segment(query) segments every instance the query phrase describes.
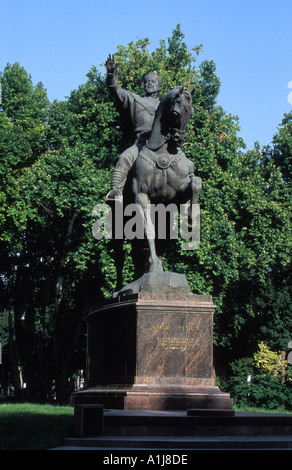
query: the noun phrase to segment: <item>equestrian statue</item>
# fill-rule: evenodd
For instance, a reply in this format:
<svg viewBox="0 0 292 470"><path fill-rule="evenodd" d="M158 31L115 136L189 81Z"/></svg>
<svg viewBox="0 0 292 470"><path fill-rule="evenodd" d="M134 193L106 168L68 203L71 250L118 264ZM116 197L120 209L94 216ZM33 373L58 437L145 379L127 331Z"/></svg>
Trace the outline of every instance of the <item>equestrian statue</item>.
<svg viewBox="0 0 292 470"><path fill-rule="evenodd" d="M150 205L161 204L175 204L179 207L182 203L188 206L189 222L190 226L196 222L192 220L193 206L197 203L202 184L201 178L194 175L194 165L185 155L181 148L185 140L187 125L193 113L192 101L194 89L189 92L182 86L177 86L168 91L159 102L157 95L161 86L162 78L155 72L150 72L144 76L146 97L141 97L119 87L114 72L117 66L113 56L106 61L107 72L107 84L121 114L127 112L135 135L135 142L119 156L118 161L113 171L111 189L106 198L106 202L112 206L118 202L124 205L131 203L135 203L139 209L144 223L144 228L147 251L147 260L141 264L142 259L136 245L133 256L134 266L140 265L140 275L146 272L163 273L162 257L155 231L155 225L151 216ZM116 252L121 260L121 247L117 240Z"/></svg>

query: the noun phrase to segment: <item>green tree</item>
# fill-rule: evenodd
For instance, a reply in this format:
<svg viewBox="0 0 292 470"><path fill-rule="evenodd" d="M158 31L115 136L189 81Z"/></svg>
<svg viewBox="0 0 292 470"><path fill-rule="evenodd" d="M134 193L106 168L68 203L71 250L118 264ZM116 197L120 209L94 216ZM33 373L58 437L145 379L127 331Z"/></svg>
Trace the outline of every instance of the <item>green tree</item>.
<svg viewBox="0 0 292 470"><path fill-rule="evenodd" d="M71 118L71 131L70 140L74 135L74 143L81 142L86 145L87 156L94 162L97 168L108 169L113 163L119 151L118 149L121 141L120 133L117 130L118 120L117 113L110 97L104 78L97 72L96 67L93 66L87 75L87 81L76 90L72 91L67 103Z"/></svg>
<svg viewBox="0 0 292 470"><path fill-rule="evenodd" d="M268 160L272 159L275 165L280 168L284 181L289 184L291 181L291 171L292 140L292 112L291 112L285 114L276 134L274 135L273 140L273 148L267 147L265 150L265 155Z"/></svg>
<svg viewBox="0 0 292 470"><path fill-rule="evenodd" d="M13 65L8 64L0 76L2 92L2 102L0 108L0 153L1 163L0 202L0 225L1 229L0 242L0 251L3 262L1 272L1 286L3 290L2 300L4 309L8 312L9 338L9 344L11 367L11 377L17 391L19 390L20 384L18 369L18 357L15 330L16 323L15 303L20 299L15 294L15 286L17 279L19 256L23 242L20 238L20 231L25 227L25 204L18 196L18 181L23 169L31 164L43 150L46 127L46 120L48 103L46 92L41 84L33 86L31 78L17 62ZM19 296L26 290L23 284L22 289L18 292Z"/></svg>
<svg viewBox="0 0 292 470"><path fill-rule="evenodd" d="M235 208L234 216L242 235L242 253L244 262L239 277L230 282L222 308L222 314L217 317L217 326L220 336L221 352L225 351L224 359L227 363L231 360L253 355L259 342L263 341L273 350L286 350L291 337L291 324L292 320L291 299L291 199L290 177L288 169L291 152L288 143L291 136L290 116L285 116L280 128L273 138L274 146L261 149L257 144L243 156L240 176L240 180L245 182L238 193L238 204ZM225 354L229 349L228 358Z"/></svg>
<svg viewBox="0 0 292 470"><path fill-rule="evenodd" d="M26 138L31 147L34 158L43 151L46 132L46 122L49 103L46 92L41 81L34 87L31 77L19 63L12 64L7 64L3 72L0 76L0 80L2 85L2 101L0 110L4 111L10 121L15 125L20 127L25 133Z"/></svg>
<svg viewBox="0 0 292 470"><path fill-rule="evenodd" d="M64 147L57 151L47 151L30 167L25 170L18 182L19 194L20 198L25 198L27 206L31 209L27 214L26 227L23 233L26 243L20 255L18 271L24 274L19 284L26 285L26 297L22 299L23 304L17 309L24 312L18 322L18 338L21 345L22 364L34 389L35 384L32 378L37 376L39 382L45 384L47 377L56 379L58 400L65 401L67 380L73 372L72 358L76 352L76 346L82 339L84 332L84 317L91 303L101 298L102 273L98 264L101 249L95 245L91 232L91 215L93 200L104 195L104 189L108 182L106 178L86 154L86 148L79 143L74 148ZM37 361L32 361L32 357L37 357Z"/></svg>

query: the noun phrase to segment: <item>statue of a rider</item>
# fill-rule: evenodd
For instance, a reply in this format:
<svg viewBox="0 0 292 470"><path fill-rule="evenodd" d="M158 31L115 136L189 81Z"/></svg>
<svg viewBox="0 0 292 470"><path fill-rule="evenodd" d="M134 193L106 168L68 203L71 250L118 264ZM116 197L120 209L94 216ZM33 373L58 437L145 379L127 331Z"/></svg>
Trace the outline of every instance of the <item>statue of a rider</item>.
<svg viewBox="0 0 292 470"><path fill-rule="evenodd" d="M157 108L159 104L158 93L161 87L162 79L155 71L148 72L143 77L146 96L142 97L134 93L124 90L118 85L115 73L118 64L115 60L114 56L109 55L106 62L107 74L107 84L110 92L117 102L118 109L128 112L130 119L131 130L135 136L135 142L120 155L112 175L111 189L106 198L107 201L115 200L121 198L128 173L137 157L140 150L145 143L148 136L151 130Z"/></svg>

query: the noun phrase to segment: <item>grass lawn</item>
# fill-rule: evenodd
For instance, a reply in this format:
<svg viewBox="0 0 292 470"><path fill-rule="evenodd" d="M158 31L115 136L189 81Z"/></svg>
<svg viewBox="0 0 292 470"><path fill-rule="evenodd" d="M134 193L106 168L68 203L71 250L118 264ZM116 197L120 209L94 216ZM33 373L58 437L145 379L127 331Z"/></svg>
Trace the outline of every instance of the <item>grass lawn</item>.
<svg viewBox="0 0 292 470"><path fill-rule="evenodd" d="M69 406L61 406L46 404L22 403L0 403L0 450L42 450L63 445L64 438L69 436L73 427L74 413L74 408Z"/></svg>

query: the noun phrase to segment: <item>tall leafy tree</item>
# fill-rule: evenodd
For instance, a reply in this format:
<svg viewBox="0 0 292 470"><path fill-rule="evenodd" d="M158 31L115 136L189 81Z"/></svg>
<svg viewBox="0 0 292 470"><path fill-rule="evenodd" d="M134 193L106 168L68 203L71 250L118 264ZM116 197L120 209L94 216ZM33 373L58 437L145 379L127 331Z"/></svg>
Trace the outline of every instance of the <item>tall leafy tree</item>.
<svg viewBox="0 0 292 470"><path fill-rule="evenodd" d="M0 250L3 263L1 281L4 295L3 300L9 316L9 342L11 365L11 373L16 389L20 388L20 383L18 371L17 346L15 338L15 329L17 321L16 305L20 296L25 295L25 283L19 283L19 259L25 240L21 238L20 231L25 227L26 213L25 201L19 198L18 189L18 181L23 169L30 165L43 151L46 129L47 111L49 102L42 84L33 85L31 78L20 64L16 63L12 65L8 64L0 76L2 92L2 101L0 107L0 149L1 167L0 198L1 202L0 215L1 230L0 241Z"/></svg>
<svg viewBox="0 0 292 470"><path fill-rule="evenodd" d="M265 156L268 160L272 159L274 163L281 171L283 178L287 183L291 183L292 162L291 164L292 146L292 112L285 114L276 134L274 135L273 140L273 144L272 148L268 146L265 151Z"/></svg>
<svg viewBox="0 0 292 470"><path fill-rule="evenodd" d="M22 335L22 356L25 360L27 373L32 377L40 375L43 370L51 379L56 379L58 399L64 402L66 394L66 386L76 345L84 332L84 316L91 302L97 301L101 296L100 287L102 276L98 263L99 250L96 246L90 230L92 203L108 182L87 156L85 147L78 143L74 148L64 147L57 151L47 151L29 168L25 170L19 181L19 191L21 196L26 195L27 203L33 210L28 218L24 235L26 239L26 249L23 253L23 265L28 283L29 298L22 308L25 312L19 330ZM34 327L35 342L30 341L32 324ZM37 354L38 362L34 363L30 358ZM41 378L45 384L46 376ZM37 270L38 278L34 277Z"/></svg>
<svg viewBox="0 0 292 470"><path fill-rule="evenodd" d="M241 258L239 274L229 283L222 306L222 313L217 322L218 343L227 363L237 358L251 357L261 341L265 342L275 351L286 351L290 338L291 324L292 318L291 301L291 194L289 164L291 157L291 149L288 144L291 139L291 127L289 127L289 116L285 116L280 128L273 138L274 146L261 149L258 144L237 160L237 170L234 174L237 197L237 202L231 214L241 238Z"/></svg>
<svg viewBox="0 0 292 470"><path fill-rule="evenodd" d="M41 81L34 87L31 77L19 63L12 64L8 63L0 77L2 85L2 101L0 109L5 112L10 121L16 126L19 126L25 133L26 138L31 147L34 158L43 151L46 132L46 124L49 101L45 90Z"/></svg>

